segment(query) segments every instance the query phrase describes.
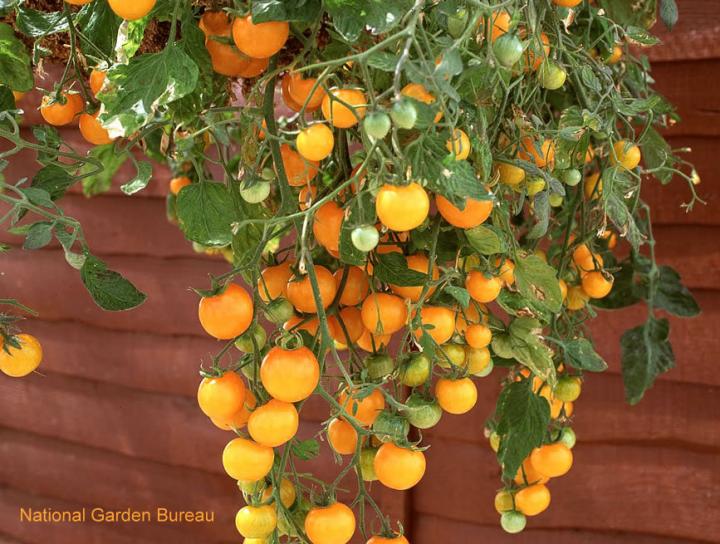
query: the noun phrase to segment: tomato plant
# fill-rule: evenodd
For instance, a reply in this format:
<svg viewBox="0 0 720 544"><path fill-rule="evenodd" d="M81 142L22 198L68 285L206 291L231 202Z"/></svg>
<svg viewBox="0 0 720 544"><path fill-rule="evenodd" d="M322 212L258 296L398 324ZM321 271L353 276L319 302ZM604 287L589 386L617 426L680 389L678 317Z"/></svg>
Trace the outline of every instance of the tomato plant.
<svg viewBox="0 0 720 544"><path fill-rule="evenodd" d="M40 168L32 180L1 180L2 223L32 251L56 239L96 303L106 310L128 310L142 303L146 295L92 254L79 223L64 214L58 201L76 183L88 196L107 191L120 164L131 162L137 174L120 188L129 196L145 189L152 178L151 160L165 162L173 172L167 191L167 214L197 251L224 256L229 270L197 289L199 324L224 346L201 370L199 407L218 428L235 433L222 454L223 468L238 482L248 504L236 514L237 531L254 542L346 543L359 531L368 542L408 542L371 496L369 482L404 491L423 481L427 445L418 431L476 407L478 378L503 373L502 387L486 430L501 469L503 488L494 499L503 529L514 534L549 507L552 481L571 470L576 436L570 425L587 374L608 367L594 349L587 324L598 312L645 302L648 318L622 337L622 366L627 400L637 403L658 375L674 366L668 323L658 310L689 318L700 309L673 269L657 264L649 208L641 198L644 184L686 180L695 206L697 172L672 150L659 131L679 120L672 106L649 86L648 64L638 47L658 43L650 32L658 2L638 0L630 12L621 0L385 1L366 6L361 0L143 0L77 0L41 10L31 1L1 3L9 24L0 23L0 169L22 150L34 151ZM38 340L20 332L16 316L1 314L0 370L12 376L27 375L39 365L43 353ZM342 466L332 483L295 471L295 461L314 458L325 440ZM315 438L301 440L296 436L305 401L315 395L326 403L328 418ZM33 72L43 58L65 64L62 74L34 105L21 97L34 86ZM92 149L82 154L61 140L56 128L76 122ZM21 117L36 107L47 124L35 127L30 140L20 130ZM662 0L660 12L670 27L677 17L674 0ZM338 493L354 474L358 492L349 502ZM67 46L60 55L44 46L50 36ZM13 309L28 310L14 300L0 300ZM627 258L614 249L619 242L629 249Z"/></svg>

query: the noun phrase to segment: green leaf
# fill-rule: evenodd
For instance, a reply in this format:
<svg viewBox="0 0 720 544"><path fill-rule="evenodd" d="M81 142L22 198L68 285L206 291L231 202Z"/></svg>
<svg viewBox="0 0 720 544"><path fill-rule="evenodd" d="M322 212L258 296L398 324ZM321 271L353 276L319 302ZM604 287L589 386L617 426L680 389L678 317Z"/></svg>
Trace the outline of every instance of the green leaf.
<svg viewBox="0 0 720 544"><path fill-rule="evenodd" d="M375 278L382 282L398 286L420 286L425 284L429 279L428 275L408 268L406 259L402 254L395 252L377 255L377 262L374 266L374 274Z"/></svg>
<svg viewBox="0 0 720 544"><path fill-rule="evenodd" d="M12 90L25 92L31 90L34 84L34 79L31 67L31 60L24 43L13 35L0 37L0 81L12 89Z"/></svg>
<svg viewBox="0 0 720 544"><path fill-rule="evenodd" d="M308 23L317 19L321 12L321 4L320 0L254 0L252 3L252 18L254 23L273 21L305 22Z"/></svg>
<svg viewBox="0 0 720 544"><path fill-rule="evenodd" d="M496 409L497 426L496 431L500 436L500 446L498 452L498 458L503 470L503 478L508 479L514 478L517 471L525 458L530 454L533 449L542 445L546 430L550 420L550 407L546 399L535 394L531 388L532 379L509 383L501 392Z"/></svg>
<svg viewBox="0 0 720 544"><path fill-rule="evenodd" d="M412 3L407 0L325 0L324 6L330 15L336 30L344 40L350 43L356 42L366 27L375 35L386 32L399 23L402 17L406 14Z"/></svg>
<svg viewBox="0 0 720 544"><path fill-rule="evenodd" d="M433 192L442 195L460 209L464 209L467 198L478 200L492 200L493 196L486 190L485 186L481 183L471 165L466 161L458 161L451 158L445 163L425 164L429 168L426 175L420 175L426 180L428 188Z"/></svg>
<svg viewBox="0 0 720 544"><path fill-rule="evenodd" d="M630 26L626 28L626 35L629 40L634 43L646 46L650 46L659 44L660 40L656 37L652 35L646 30L642 28L634 26Z"/></svg>
<svg viewBox="0 0 720 544"><path fill-rule="evenodd" d="M50 222L37 222L30 226L23 245L23 249L30 250L39 249L49 244L52 239L52 234L54 225Z"/></svg>
<svg viewBox="0 0 720 544"><path fill-rule="evenodd" d="M369 67L387 72L394 72L399 60L398 55L383 51L379 51L371 54L368 58L367 62Z"/></svg>
<svg viewBox="0 0 720 544"><path fill-rule="evenodd" d="M535 223L530 230L527 235L529 239L537 239L543 237L547 232L549 224L550 214L550 204L548 191L543 191L534 196L534 204L533 208L536 222Z"/></svg>
<svg viewBox="0 0 720 544"><path fill-rule="evenodd" d="M148 123L161 108L193 92L200 76L198 66L178 44L170 44L162 52L137 56L130 60L129 64L116 65L108 71L108 90L100 93L99 97L105 107L100 116L100 121L114 136L125 136L136 131Z"/></svg>
<svg viewBox="0 0 720 544"><path fill-rule="evenodd" d="M670 326L667 319L658 319L652 316L643 325L636 327L625 332L621 338L622 356L622 371L626 397L630 404L635 404L641 400L644 394L653 384L658 375L671 369L675 366L675 359L669 339Z"/></svg>
<svg viewBox="0 0 720 544"><path fill-rule="evenodd" d="M233 238L232 247L235 261L234 263L237 268L247 269L256 266L258 256L265 248L260 246L263 239L264 230L262 225L255 223L251 223L239 228ZM241 217L243 220L254 219L266 219L270 217L268 209L259 204L250 204L237 197L235 201L237 206L235 213L237 217Z"/></svg>
<svg viewBox="0 0 720 544"><path fill-rule="evenodd" d="M51 200L55 201L63 196L67 190L75 181L65 169L55 164L51 164L40 169L32 179L31 186L37 188L45 190L50 196Z"/></svg>
<svg viewBox="0 0 720 544"><path fill-rule="evenodd" d="M601 299L592 299L593 306L610 310L620 309L631 306L646 298L647 290L646 286L642 284L637 276L633 263L629 258L620 264L620 268L614 274L613 286L609 295Z"/></svg>
<svg viewBox="0 0 720 544"><path fill-rule="evenodd" d="M83 193L87 196L92 196L106 192L110 189L113 177L128 157L127 152L118 153L115 149L114 144L106 144L108 145L95 146L88 152L88 156L100 161L101 168L94 164L88 163L81 168L79 175L86 176L82 180Z"/></svg>
<svg viewBox="0 0 720 544"><path fill-rule="evenodd" d="M515 264L515 275L517 288L521 295L543 308L553 313L559 312L562 306L562 296L555 270L536 255L518 258Z"/></svg>
<svg viewBox="0 0 720 544"><path fill-rule="evenodd" d="M98 306L105 310L112 311L120 311L134 308L146 301L146 295L138 290L133 284L116 272L108 269L105 263L91 254L86 254L84 262L80 271L82 281Z"/></svg>
<svg viewBox="0 0 720 544"><path fill-rule="evenodd" d="M674 167L676 160L673 154L670 146L655 128L649 128L645 133L640 143L644 164L648 170L653 170L653 176L658 179L661 183L666 184L670 182L674 174L670 169Z"/></svg>
<svg viewBox="0 0 720 544"><path fill-rule="evenodd" d="M111 55L114 51L119 28L123 20L115 14L110 7L109 3L100 1L93 1L81 9L75 20L76 25L82 30L81 40L89 53L96 54L95 48L88 45L90 43L107 55ZM134 22L128 24L132 26Z"/></svg>
<svg viewBox="0 0 720 544"><path fill-rule="evenodd" d="M61 144L60 136L57 129L49 125L37 125L32 128L34 138L43 146L58 150ZM37 159L39 163L46 164L51 163L57 159L57 155L53 152L39 151Z"/></svg>
<svg viewBox="0 0 720 544"><path fill-rule="evenodd" d="M121 190L126 194L131 195L136 193L147 187L152 175L152 165L147 162L137 163L137 172L135 177L127 183L121 186Z"/></svg>
<svg viewBox="0 0 720 544"><path fill-rule="evenodd" d="M452 296L463 308L468 308L470 301L470 296L467 290L463 288L455 286L448 286L442 291Z"/></svg>
<svg viewBox="0 0 720 544"><path fill-rule="evenodd" d="M671 266L660 266L657 286L657 290L653 298L653 302L655 307L666 311L674 315L681 317L693 317L700 314L700 307L688 288L681 283L679 274Z"/></svg>
<svg viewBox="0 0 720 544"><path fill-rule="evenodd" d="M542 329L540 322L535 318L519 317L514 319L509 328L510 336L510 344L514 358L529 369L537 376L554 387L556 380L556 374L551 352L547 346L540 341L539 335Z"/></svg>
<svg viewBox="0 0 720 544"><path fill-rule="evenodd" d="M22 33L28 36L36 38L68 31L69 27L68 23L64 15L61 11L53 12L44 12L35 10L21 5L17 7L15 27Z"/></svg>
<svg viewBox="0 0 720 544"><path fill-rule="evenodd" d="M574 368L595 372L601 372L607 370L607 364L595 351L591 342L584 338L577 338L566 342L563 346L566 358L565 360L568 365Z"/></svg>
<svg viewBox="0 0 720 544"><path fill-rule="evenodd" d="M548 311L534 299L529 299L517 292L502 289L495 302L508 314L520 317L530 315L538 318L547 323L551 320L553 313Z"/></svg>
<svg viewBox="0 0 720 544"><path fill-rule="evenodd" d="M231 224L235 219L234 209L231 197L225 185L219 183L202 182L189 185L180 192L177 198L177 213L181 228L188 239L208 247L223 247L231 244L233 236Z"/></svg>
<svg viewBox="0 0 720 544"><path fill-rule="evenodd" d="M309 439L298 442L294 441L293 442L291 447L293 456L294 456L302 460L309 460L313 459L319 455L320 446L317 440Z"/></svg>
<svg viewBox="0 0 720 544"><path fill-rule="evenodd" d="M6 112L13 111L17 110L15 99L11 88L6 85L0 85L0 112ZM7 121L3 120L4 124Z"/></svg>
<svg viewBox="0 0 720 544"><path fill-rule="evenodd" d="M470 229L464 231L469 243L474 250L483 255L489 255L506 252L506 248L505 244L497 229L491 226L480 225L480 226Z"/></svg>
<svg viewBox="0 0 720 544"><path fill-rule="evenodd" d="M656 0L644 0L640 2L631 2L627 0L600 0L598 3L607 13L610 19L623 26L635 25L647 28L651 28L655 22L657 4Z"/></svg>
<svg viewBox="0 0 720 544"><path fill-rule="evenodd" d="M46 208L53 208L54 206L49 193L45 190L40 188L32 187L27 187L20 190L28 199L32 203L38 206Z"/></svg>

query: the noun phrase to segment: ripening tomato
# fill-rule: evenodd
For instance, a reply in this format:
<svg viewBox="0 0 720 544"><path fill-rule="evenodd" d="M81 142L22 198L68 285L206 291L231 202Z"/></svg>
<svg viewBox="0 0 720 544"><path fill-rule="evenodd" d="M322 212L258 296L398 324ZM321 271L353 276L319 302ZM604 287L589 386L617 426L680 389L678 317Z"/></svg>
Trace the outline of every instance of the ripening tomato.
<svg viewBox="0 0 720 544"><path fill-rule="evenodd" d="M385 184L379 191L376 197L376 211L379 219L390 230L401 232L409 231L421 225L427 217L430 209L430 200L424 188L415 182L404 186Z"/></svg>
<svg viewBox="0 0 720 544"><path fill-rule="evenodd" d="M380 447L375 457L374 464L374 469L379 481L388 488L396 490L406 490L415 486L423 477L426 467L426 461L423 452L406 448L400 447L391 442L387 442Z"/></svg>
<svg viewBox="0 0 720 544"><path fill-rule="evenodd" d="M258 281L257 287L260 298L266 303L286 295L287 284L293 274L291 267L294 263L290 260L287 260L277 265L267 267L262 271L261 276Z"/></svg>
<svg viewBox="0 0 720 544"><path fill-rule="evenodd" d="M576 6L580 4L583 0L552 0L555 5L562 7L566 7L571 8Z"/></svg>
<svg viewBox="0 0 720 544"><path fill-rule="evenodd" d="M462 129L455 129L451 138L446 143L447 150L455 155L455 160L466 160L469 156L471 147L468 135Z"/></svg>
<svg viewBox="0 0 720 544"><path fill-rule="evenodd" d="M564 376L559 379L554 391L554 394L557 399L563 402L574 402L580 396L582 385L580 378L573 376Z"/></svg>
<svg viewBox="0 0 720 544"><path fill-rule="evenodd" d="M539 472L532 464L530 457L527 457L523 462L521 466L519 467L514 479L515 483L521 486L537 484L546 484L551 478Z"/></svg>
<svg viewBox="0 0 720 544"><path fill-rule="evenodd" d="M317 161L307 161L301 155L295 151L287 144L280 145L280 151L284 170L289 184L296 187L305 186L317 175L319 164Z"/></svg>
<svg viewBox="0 0 720 544"><path fill-rule="evenodd" d="M613 65L618 63L622 58L624 54L623 50L621 46L616 44L613 47L612 51L609 56L606 57L605 62L609 65Z"/></svg>
<svg viewBox="0 0 720 544"><path fill-rule="evenodd" d="M296 435L299 424L298 412L293 404L275 399L271 399L265 404L255 409L250 416L248 423L248 431L250 435L257 443L270 447L277 447L289 441Z"/></svg>
<svg viewBox="0 0 720 544"><path fill-rule="evenodd" d="M569 310L579 310L585 307L590 297L585 292L582 287L583 286L575 285L568 287L567 292L566 305Z"/></svg>
<svg viewBox="0 0 720 544"><path fill-rule="evenodd" d="M370 394L361 398L357 392L353 392L349 395L347 390L343 390L339 396L338 401L343 407L347 414L355 419L362 425L368 427L374 423L380 413L385 407L385 398L382 392L378 389L374 389Z"/></svg>
<svg viewBox="0 0 720 544"><path fill-rule="evenodd" d="M463 378L454 380L443 378L436 383L435 392L436 397L442 409L449 413L458 415L463 414L471 410L475 405L477 401L477 389L474 383L468 378Z"/></svg>
<svg viewBox="0 0 720 544"><path fill-rule="evenodd" d="M496 510L500 515L504 512L511 511L514 507L514 503L512 494L507 490L500 490L496 495L494 501L494 505Z"/></svg>
<svg viewBox="0 0 720 544"><path fill-rule="evenodd" d="M42 347L38 339L29 334L22 333L14 336L14 339L20 344L20 348L16 348L10 345L4 346L0 340L0 371L11 377L24 377L36 370L42 361L43 353Z"/></svg>
<svg viewBox="0 0 720 544"><path fill-rule="evenodd" d="M236 284L232 283L226 287L224 291L216 295L201 298L198 310L199 321L206 332L217 339L228 340L237 337L246 331L252 322L254 310L252 298L245 289Z"/></svg>
<svg viewBox="0 0 720 544"><path fill-rule="evenodd" d="M480 377L485 377L492 369L492 363L490 351L487 347L479 348L473 348L469 346L465 348L465 366L469 374Z"/></svg>
<svg viewBox="0 0 720 544"><path fill-rule="evenodd" d="M518 511L527 516L534 516L539 514L548 508L551 499L549 489L543 484L534 484L518 491L515 495L515 506Z"/></svg>
<svg viewBox="0 0 720 544"><path fill-rule="evenodd" d="M603 184L600 172L593 172L585 177L584 185L583 187L585 196L587 200L598 198L602 193L603 188Z"/></svg>
<svg viewBox="0 0 720 544"><path fill-rule="evenodd" d="M438 211L447 222L456 227L466 229L473 228L485 222L492 212L493 204L493 200L476 200L470 198L466 199L464 208L462 210L457 207L451 202L441 195L436 195L436 202Z"/></svg>
<svg viewBox="0 0 720 544"><path fill-rule="evenodd" d="M492 16L492 20L491 41L495 41L509 30L511 21L511 16L508 11L503 10L501 11L493 11Z"/></svg>
<svg viewBox="0 0 720 544"><path fill-rule="evenodd" d="M198 403L202 411L210 418L225 419L233 418L244 406L247 388L242 378L235 371L227 371L218 377L204 377L199 386L197 394Z"/></svg>
<svg viewBox="0 0 720 544"><path fill-rule="evenodd" d="M408 316L407 308L403 299L394 295L383 293L373 293L366 298L362 306L362 319L366 329L374 334L392 334L398 331L406 324Z"/></svg>
<svg viewBox="0 0 720 544"><path fill-rule="evenodd" d="M276 346L271 349L264 358L260 370L261 382L270 395L279 400L289 403L302 401L311 395L319 383L320 371L318 361L312 351L305 347L301 347L291 350Z"/></svg>
<svg viewBox="0 0 720 544"><path fill-rule="evenodd" d="M525 179L526 175L525 170L519 167L505 163L495 163L495 172L499 179L500 183L508 185L512 187L516 187Z"/></svg>
<svg viewBox="0 0 720 544"><path fill-rule="evenodd" d="M309 275L299 277L295 275L289 281L287 285L287 298L298 311L305 313L318 313L311 281ZM322 304L323 308L328 308L335 298L337 291L337 286L334 278L331 272L323 266L317 265L315 271L319 293L319 297Z"/></svg>
<svg viewBox="0 0 720 544"><path fill-rule="evenodd" d="M611 164L630 170L634 169L639 165L642 157L640 149L636 144L623 140L616 142L613 146L613 153L610 154L610 160Z"/></svg>
<svg viewBox="0 0 720 544"><path fill-rule="evenodd" d="M296 147L301 156L310 161L321 161L328 157L332 153L334 145L334 136L332 131L327 125L318 123L310 126L302 130L296 138Z"/></svg>
<svg viewBox="0 0 720 544"><path fill-rule="evenodd" d="M365 298L369 290L369 282L363 269L357 266L347 267L347 275L339 300L340 304L346 306L355 306L361 303ZM334 275L336 281L337 289L341 289L344 273L342 268L337 270Z"/></svg>
<svg viewBox="0 0 720 544"><path fill-rule="evenodd" d="M247 57L245 62L239 66L236 76L243 78L253 78L258 76L266 71L269 64L269 58L257 58Z"/></svg>
<svg viewBox="0 0 720 544"><path fill-rule="evenodd" d="M355 532L356 522L353 511L347 506L337 502L325 507L318 506L311 508L305 519L304 526L307 537L312 544L345 544L351 540Z"/></svg>
<svg viewBox="0 0 720 544"><path fill-rule="evenodd" d="M293 315L284 323L283 328L288 331L297 331L304 330L311 336L316 336L319 328L319 321L317 317L312 317L308 316L304 317Z"/></svg>
<svg viewBox="0 0 720 544"><path fill-rule="evenodd" d="M550 139L544 139L540 144L538 149L537 143L532 137L527 136L522 139L520 149L518 152L518 157L523 160L534 163L537 167L542 168L548 166L552 167L555 155L555 147L554 142Z"/></svg>
<svg viewBox="0 0 720 544"><path fill-rule="evenodd" d="M467 309L460 309L457 314L456 319L456 328L459 333L465 333L469 325L474 324L487 324L488 319L487 314L487 309L483 304L479 304L475 302L471 302Z"/></svg>
<svg viewBox="0 0 720 544"><path fill-rule="evenodd" d="M367 109L367 99L363 91L358 89L343 89L333 88L323 97L322 104L322 111L324 118L337 128L349 128L354 126L365 116Z"/></svg>
<svg viewBox="0 0 720 544"><path fill-rule="evenodd" d="M608 275L602 271L590 271L582 277L582 290L591 298L598 299L603 298L609 294L612 289L613 283L613 277Z"/></svg>
<svg viewBox="0 0 720 544"><path fill-rule="evenodd" d="M106 72L95 67L91 72L89 78L89 85L92 93L96 96L102 89L105 83L106 79Z"/></svg>
<svg viewBox="0 0 720 544"><path fill-rule="evenodd" d="M544 61L549 57L550 51L550 46L549 37L542 31L539 42L534 36L531 40L530 44L525 53L526 63L526 69L529 70L537 71Z"/></svg>
<svg viewBox="0 0 720 544"><path fill-rule="evenodd" d="M65 0L68 4L75 5L83 5L87 4L93 0Z"/></svg>
<svg viewBox="0 0 720 544"><path fill-rule="evenodd" d="M243 17L238 17L233 21L232 30L233 41L239 50L247 56L257 59L264 59L272 56L283 48L289 36L289 25L287 21L273 21L254 24L250 15Z"/></svg>
<svg viewBox="0 0 720 544"><path fill-rule="evenodd" d="M247 65L249 61L247 57L243 55L233 46L223 42L213 39L212 36L208 36L205 41L205 45L211 60L212 68L217 73L229 77L239 77L241 72Z"/></svg>
<svg viewBox="0 0 720 544"><path fill-rule="evenodd" d="M247 389L245 393L245 400L242 407L232 416L228 418L216 417L211 417L212 423L217 427L223 430L229 431L233 431L237 429L242 429L246 424L251 414L257 403L256 398L250 389Z"/></svg>
<svg viewBox="0 0 720 544"><path fill-rule="evenodd" d="M144 17L149 14L156 4L156 0L108 0L108 3L115 14L121 18L130 21L136 20Z"/></svg>
<svg viewBox="0 0 720 544"><path fill-rule="evenodd" d="M239 533L247 539L264 539L270 536L277 526L278 521L276 508L272 505L266 505L255 506L249 505L242 508L237 512L235 520L236 527Z"/></svg>
<svg viewBox="0 0 720 544"><path fill-rule="evenodd" d="M232 24L228 13L221 11L205 11L200 18L198 25L206 36L217 36L230 37Z"/></svg>
<svg viewBox="0 0 720 544"><path fill-rule="evenodd" d="M355 307L346 307L339 311L338 316L333 315L328 318L328 327L332 336L336 343L345 346L356 343L366 330L362 321L361 311Z"/></svg>
<svg viewBox="0 0 720 544"><path fill-rule="evenodd" d="M334 200L330 200L321 206L315 213L313 224L313 233L318 243L331 252L335 252L339 251L340 237L342 224L344 217L344 211Z"/></svg>
<svg viewBox="0 0 720 544"><path fill-rule="evenodd" d="M502 288L503 284L501 279L497 277L488 277L483 273L479 271L473 271L468 274L465 282L466 288L473 299L481 303L488 303L494 301L498 296Z"/></svg>
<svg viewBox="0 0 720 544"><path fill-rule="evenodd" d="M335 418L329 423L327 432L328 436L328 441L332 449L337 453L341 455L352 455L356 452L358 440L358 434L354 427L346 421L340 418Z"/></svg>
<svg viewBox="0 0 720 544"><path fill-rule="evenodd" d="M234 479L254 482L263 478L269 473L272 468L274 459L274 453L272 448L258 444L251 440L238 437L230 441L226 446L222 455L222 461L224 469L229 476Z"/></svg>
<svg viewBox="0 0 720 544"><path fill-rule="evenodd" d="M421 310L421 318L422 328L416 329L415 334L416 338L421 339L423 331L430 335L437 344L443 344L451 339L455 331L456 320L454 311L446 307L438 306L424 305Z"/></svg>
<svg viewBox="0 0 720 544"><path fill-rule="evenodd" d="M356 342L356 345L365 351L370 352L375 352L389 345L392 334L372 334L366 329L361 336Z"/></svg>
<svg viewBox="0 0 720 544"><path fill-rule="evenodd" d="M465 331L465 338L469 346L476 349L488 347L492 340L492 331L487 325L479 323L477 324L472 324L467 327Z"/></svg>
<svg viewBox="0 0 720 544"><path fill-rule="evenodd" d="M175 177L171 179L169 184L170 192L174 195L178 195L181 189L191 184L192 180L186 176L178 176L180 177Z"/></svg>
<svg viewBox="0 0 720 544"><path fill-rule="evenodd" d="M392 537L374 536L369 539L366 544L409 544L409 542L404 535L398 535Z"/></svg>
<svg viewBox="0 0 720 544"><path fill-rule="evenodd" d="M390 284L390 289L396 294L413 302L417 302L420 299L424 286L401 286ZM420 253L406 257L407 267L411 270L419 272L427 275L430 268L429 258L423 254ZM439 277L439 270L437 266L433 264L432 275L432 279L436 281ZM428 288L426 296L428 299L435 291L437 287L433 286Z"/></svg>
<svg viewBox="0 0 720 544"><path fill-rule="evenodd" d="M84 139L89 143L95 145L105 145L113 142L116 139L111 137L108 132L97 119L99 112L97 112L93 115L82 113L79 118L79 129Z"/></svg>
<svg viewBox="0 0 720 544"><path fill-rule="evenodd" d="M434 104L436 100L435 96L430 93L422 84L416 83L408 83L401 91L401 95L411 98L428 105ZM439 111L435 114L434 123L438 123L443 116L443 112Z"/></svg>
<svg viewBox="0 0 720 544"><path fill-rule="evenodd" d="M564 443L558 442L551 444L546 444L533 450L530 456L530 460L533 467L539 474L552 478L561 476L567 473L572 466L573 460L573 455L571 450Z"/></svg>
<svg viewBox="0 0 720 544"><path fill-rule="evenodd" d="M75 93L63 92L59 100L52 103L52 97L47 95L42 98L40 112L44 120L49 124L55 126L63 126L70 123L84 110L85 104L83 99L79 94Z"/></svg>
<svg viewBox="0 0 720 544"><path fill-rule="evenodd" d="M318 109L321 105L326 93L322 86L319 85L316 78L311 78L303 79L302 75L298 73L291 73L286 76L288 79L288 92L293 101L301 107L305 105L305 112L312 112Z"/></svg>
<svg viewBox="0 0 720 544"><path fill-rule="evenodd" d="M282 478L281 480L279 493L281 502L285 508L290 508L295 503L297 496L297 492L294 484L288 478ZM263 502L269 501L274 502L273 493L274 495L274 489L272 485L268 485L263 492L262 497Z"/></svg>

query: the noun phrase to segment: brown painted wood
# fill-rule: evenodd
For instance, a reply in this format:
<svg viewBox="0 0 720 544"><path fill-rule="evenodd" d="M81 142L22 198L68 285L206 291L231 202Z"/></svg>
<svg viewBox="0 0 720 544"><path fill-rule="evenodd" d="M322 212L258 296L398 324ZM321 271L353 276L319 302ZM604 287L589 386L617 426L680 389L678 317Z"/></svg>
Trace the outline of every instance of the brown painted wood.
<svg viewBox="0 0 720 544"><path fill-rule="evenodd" d="M720 46L718 42L718 36L720 36L720 14L718 14L717 5L713 0L685 0L678 2L679 12L679 22L672 31L668 31L660 22L653 28L653 32L657 33L664 43L661 47L653 47L648 50L648 55L652 61L677 61L700 58L720 58Z"/></svg>
<svg viewBox="0 0 720 544"><path fill-rule="evenodd" d="M585 445L581 443L574 449L575 467L565 476L551 481L552 504L547 511L529 521L529 528L574 529L653 534L679 539L712 540L720 529L720 520L709 506L720 499L717 455L659 446L647 447L612 445ZM492 451L488 447L451 440L436 441L427 453L428 467L426 477L413 493L413 507L418 516L428 514L454 520L489 525L497 523L497 515L493 507L493 497L499 485L499 470Z"/></svg>

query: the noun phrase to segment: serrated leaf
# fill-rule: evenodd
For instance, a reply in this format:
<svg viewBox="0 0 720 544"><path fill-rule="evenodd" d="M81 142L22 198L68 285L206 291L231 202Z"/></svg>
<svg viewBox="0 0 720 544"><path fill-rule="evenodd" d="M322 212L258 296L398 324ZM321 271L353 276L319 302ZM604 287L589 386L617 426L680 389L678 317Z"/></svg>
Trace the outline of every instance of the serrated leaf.
<svg viewBox="0 0 720 544"><path fill-rule="evenodd" d="M137 168L136 176L129 182L121 186L121 190L127 195L131 195L136 193L147 187L152 175L152 165L147 162L141 162L136 164Z"/></svg>
<svg viewBox="0 0 720 544"><path fill-rule="evenodd" d="M67 32L69 28L68 23L62 11L50 12L43 12L21 5L16 9L16 20L15 24L18 31L28 36L37 38L63 32Z"/></svg>
<svg viewBox="0 0 720 544"><path fill-rule="evenodd" d="M301 441L299 442L293 442L291 449L294 456L305 461L313 459L319 455L320 446L317 440L311 439Z"/></svg>
<svg viewBox="0 0 720 544"><path fill-rule="evenodd" d="M693 317L700 314L700 307L688 288L681 283L680 275L671 266L660 266L657 284L657 290L653 298L653 303L656 308L662 309L674 315L681 317Z"/></svg>
<svg viewBox="0 0 720 544"><path fill-rule="evenodd" d="M622 356L622 371L626 397L630 404L635 404L641 400L645 393L653 384L658 375L669 370L675 366L675 358L669 340L670 325L667 319L658 319L651 316L643 325L636 327L625 332L621 338Z"/></svg>
<svg viewBox="0 0 720 544"><path fill-rule="evenodd" d="M199 76L199 67L178 44L170 44L159 53L146 54L132 58L128 64L115 65L107 73L108 84L105 91L100 93L99 98L105 106L100 115L99 119L112 136L126 136L138 130L149 122L158 110L191 93L195 89Z"/></svg>
<svg viewBox="0 0 720 544"><path fill-rule="evenodd" d="M82 32L81 41L84 43L91 43L107 55L111 55L115 47L118 31L123 20L116 15L110 7L109 3L100 1L94 1L83 7L76 17L75 22Z"/></svg>
<svg viewBox="0 0 720 544"><path fill-rule="evenodd" d="M541 331L541 324L537 319L525 317L519 317L514 319L509 328L510 336L510 344L514 358L529 369L537 376L554 387L556 383L556 374L551 352L547 346L542 343L538 335Z"/></svg>
<svg viewBox="0 0 720 544"><path fill-rule="evenodd" d="M273 21L311 22L319 17L321 10L321 4L320 0L254 0L252 3L252 17L254 23Z"/></svg>
<svg viewBox="0 0 720 544"><path fill-rule="evenodd" d="M490 255L505 252L506 247L504 242L497 230L493 227L481 225L465 231L464 232L472 248L482 255Z"/></svg>
<svg viewBox="0 0 720 544"><path fill-rule="evenodd" d="M455 286L447 286L443 291L451 296L464 308L468 308L470 301L470 296L467 290L463 288Z"/></svg>
<svg viewBox="0 0 720 544"><path fill-rule="evenodd" d="M565 354L565 360L568 365L574 368L595 372L601 372L607 370L607 364L595 351L591 342L584 338L577 338L567 342L563 345Z"/></svg>
<svg viewBox="0 0 720 544"><path fill-rule="evenodd" d="M13 35L3 35L0 39L0 81L5 85L16 91L28 91L32 89L34 84L34 79L31 67L31 60L26 48L25 44Z"/></svg>
<svg viewBox="0 0 720 544"><path fill-rule="evenodd" d="M133 284L116 272L108 269L105 263L93 255L87 254L80 270L82 280L86 288L98 306L109 311L120 311L134 308L146 301L146 295L138 290Z"/></svg>
<svg viewBox="0 0 720 544"><path fill-rule="evenodd" d="M50 196L51 200L56 200L63 196L68 188L74 183L74 180L64 168L54 164L50 164L39 170L32 179L31 186L40 189L45 190Z"/></svg>
<svg viewBox="0 0 720 544"><path fill-rule="evenodd" d="M48 208L53 208L54 206L49 193L45 190L40 188L32 187L28 187L19 190L27 197L30 202L38 206Z"/></svg>
<svg viewBox="0 0 720 544"><path fill-rule="evenodd" d="M88 163L81 168L79 175L84 176L82 180L83 192L86 196L92 196L103 193L109 190L111 186L113 177L128 157L127 152L117 153L113 144L92 147L87 155L102 163L100 169L96 164Z"/></svg>
<svg viewBox="0 0 720 544"><path fill-rule="evenodd" d="M374 266L373 270L373 274L375 278L382 282L398 286L420 286L425 284L429 279L429 275L408 268L407 261L405 257L401 254L396 252L381 254L377 254L377 262Z"/></svg>
<svg viewBox="0 0 720 544"><path fill-rule="evenodd" d="M177 213L181 228L188 239L208 247L223 247L231 244L233 236L231 225L235 218L232 199L225 185L219 183L202 182L191 184L183 189L177 197L176 206Z"/></svg>
<svg viewBox="0 0 720 544"><path fill-rule="evenodd" d="M518 290L522 296L533 301L539 306L553 313L559 312L562 306L562 297L555 269L546 263L539 257L535 255L518 258L515 264L515 271L516 283Z"/></svg>
<svg viewBox="0 0 720 544"><path fill-rule="evenodd" d="M509 383L503 390L498 400L496 411L497 424L496 431L500 436L500 446L498 452L498 458L503 470L503 478L508 479L514 478L521 464L533 449L542 445L546 430L550 420L550 407L546 399L535 394L531 388L532 379Z"/></svg>
<svg viewBox="0 0 720 544"><path fill-rule="evenodd" d="M27 232L25 240L23 244L23 249L30 250L39 249L49 244L52 239L52 234L54 225L50 222L36 222L30 226Z"/></svg>

